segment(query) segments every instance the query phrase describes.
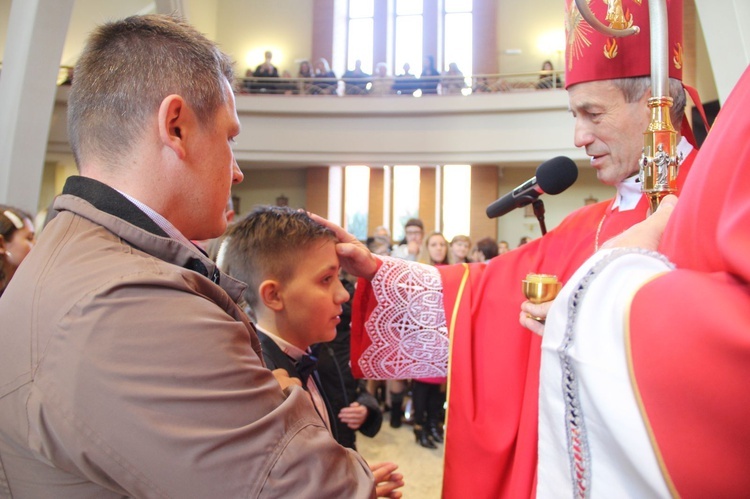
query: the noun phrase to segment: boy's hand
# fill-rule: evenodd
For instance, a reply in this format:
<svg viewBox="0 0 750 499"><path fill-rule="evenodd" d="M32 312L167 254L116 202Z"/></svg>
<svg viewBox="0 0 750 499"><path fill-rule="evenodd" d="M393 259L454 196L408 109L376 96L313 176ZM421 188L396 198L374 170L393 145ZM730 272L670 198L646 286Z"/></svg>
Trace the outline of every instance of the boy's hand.
<svg viewBox="0 0 750 499"><path fill-rule="evenodd" d="M282 391L291 386L297 386L302 387L301 381L297 378L290 377L289 373L284 369L280 368L272 371L272 373L281 387Z"/></svg>
<svg viewBox="0 0 750 499"><path fill-rule="evenodd" d="M399 473L392 473L399 467L394 463L386 462L369 464L369 466L375 479L377 497L383 497L395 499L402 497L402 492L395 490L404 486L403 476Z"/></svg>
<svg viewBox="0 0 750 499"><path fill-rule="evenodd" d="M313 220L330 229L336 234L339 242L336 246L336 249L342 268L352 275L368 279L372 279L378 269L378 265L375 257L363 243L337 225L315 214L309 213L309 215Z"/></svg>
<svg viewBox="0 0 750 499"><path fill-rule="evenodd" d="M352 402L348 407L342 408L338 415L339 419L349 427L350 429L355 430L359 429L366 419L368 412L368 408L356 402Z"/></svg>

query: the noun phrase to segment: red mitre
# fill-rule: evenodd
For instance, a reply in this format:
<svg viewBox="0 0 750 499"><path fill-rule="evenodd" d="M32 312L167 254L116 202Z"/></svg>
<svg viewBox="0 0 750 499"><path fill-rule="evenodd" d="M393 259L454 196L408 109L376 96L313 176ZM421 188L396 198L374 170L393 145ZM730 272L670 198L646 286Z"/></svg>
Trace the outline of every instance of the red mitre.
<svg viewBox="0 0 750 499"><path fill-rule="evenodd" d="M574 0L566 0L566 47L565 82L566 88L578 83L600 80L644 76L651 75L650 58L650 34L648 0L586 0L591 10L600 22L614 28L637 26L641 29L638 34L625 37L610 37L595 30L582 17ZM683 24L683 9L682 0L667 0L669 63L669 77L682 80L683 52L682 40ZM616 19L623 19L622 26Z"/></svg>

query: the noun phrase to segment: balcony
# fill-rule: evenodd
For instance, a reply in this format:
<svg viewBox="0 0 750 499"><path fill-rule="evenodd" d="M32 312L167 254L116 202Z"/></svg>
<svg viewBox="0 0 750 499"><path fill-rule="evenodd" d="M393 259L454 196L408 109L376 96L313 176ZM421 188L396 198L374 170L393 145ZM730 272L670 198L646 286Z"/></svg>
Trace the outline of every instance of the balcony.
<svg viewBox="0 0 750 499"><path fill-rule="evenodd" d="M573 121L568 112L567 93L559 88L536 90L539 74L519 75L480 75L466 79L463 88L455 93L446 93L443 81L437 87L436 94L422 93L416 90L378 95L368 92L367 85L354 85L343 80L315 81L303 79L238 80L236 102L242 130L234 146L238 162L244 169L359 164L375 166L399 164L492 164L504 166L531 166L557 155L565 155L577 160L584 159L582 152L573 146ZM48 153L69 153L65 116L69 87L62 86L58 91L49 138ZM321 83L329 84L333 91L327 94L319 92ZM359 90L346 92L347 86Z"/></svg>

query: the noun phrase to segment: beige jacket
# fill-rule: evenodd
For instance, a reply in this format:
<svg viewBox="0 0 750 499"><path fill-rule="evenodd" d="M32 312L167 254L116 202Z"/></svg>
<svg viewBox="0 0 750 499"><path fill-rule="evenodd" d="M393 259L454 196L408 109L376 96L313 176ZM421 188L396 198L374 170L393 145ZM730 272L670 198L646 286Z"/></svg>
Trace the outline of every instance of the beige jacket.
<svg viewBox="0 0 750 499"><path fill-rule="evenodd" d="M365 462L355 453L337 445L319 419L306 392L296 386L285 393L262 363L257 335L236 303L244 285L218 272L211 261L163 233L152 221L114 190L91 179L73 177L54 207L62 212L48 226L0 301L0 497L174 497L178 498L303 497L374 497L373 478Z"/></svg>

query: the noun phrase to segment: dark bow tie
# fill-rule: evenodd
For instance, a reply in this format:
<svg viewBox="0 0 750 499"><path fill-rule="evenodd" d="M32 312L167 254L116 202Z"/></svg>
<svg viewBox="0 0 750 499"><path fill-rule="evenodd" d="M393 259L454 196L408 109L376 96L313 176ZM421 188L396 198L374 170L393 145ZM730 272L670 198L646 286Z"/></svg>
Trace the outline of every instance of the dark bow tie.
<svg viewBox="0 0 750 499"><path fill-rule="evenodd" d="M306 387L308 379L310 375L316 368L318 360L316 356L312 355L303 355L295 364L296 369L302 383L302 387Z"/></svg>

